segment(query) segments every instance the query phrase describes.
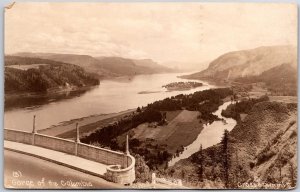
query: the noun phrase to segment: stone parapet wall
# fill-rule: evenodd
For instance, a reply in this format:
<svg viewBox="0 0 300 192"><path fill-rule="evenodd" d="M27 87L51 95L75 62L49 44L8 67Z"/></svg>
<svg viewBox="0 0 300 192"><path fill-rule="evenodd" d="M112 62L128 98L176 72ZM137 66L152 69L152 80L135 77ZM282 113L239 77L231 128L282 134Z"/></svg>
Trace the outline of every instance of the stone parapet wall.
<svg viewBox="0 0 300 192"><path fill-rule="evenodd" d="M70 154L75 155L75 144L77 144L73 141L59 138L45 135L39 134L35 134L34 137L34 145L37 146L43 147L45 148Z"/></svg>
<svg viewBox="0 0 300 192"><path fill-rule="evenodd" d="M32 144L33 140L32 133L23 131L8 129L4 129L4 138L5 140L17 142L27 144Z"/></svg>
<svg viewBox="0 0 300 192"><path fill-rule="evenodd" d="M108 165L120 165L123 167L127 167L126 161L127 159L125 154L123 153L118 152L102 148L81 143L78 143L77 150L77 155L84 158L101 163Z"/></svg>
<svg viewBox="0 0 300 192"><path fill-rule="evenodd" d="M132 184L135 179L135 158L131 155L102 148L82 143L78 143L74 141L55 137L36 133L32 133L18 130L4 129L4 139L7 140L20 143L28 144L45 148L66 153L77 156L97 162L108 165L107 169L107 173L105 174L105 178L110 181L117 183L124 184Z"/></svg>
<svg viewBox="0 0 300 192"><path fill-rule="evenodd" d="M130 185L134 182L135 178L135 159L134 157L130 155L126 155L127 161L129 165L127 168L122 168L121 166L115 165L108 166L106 176L107 180L111 181L112 182L124 184Z"/></svg>

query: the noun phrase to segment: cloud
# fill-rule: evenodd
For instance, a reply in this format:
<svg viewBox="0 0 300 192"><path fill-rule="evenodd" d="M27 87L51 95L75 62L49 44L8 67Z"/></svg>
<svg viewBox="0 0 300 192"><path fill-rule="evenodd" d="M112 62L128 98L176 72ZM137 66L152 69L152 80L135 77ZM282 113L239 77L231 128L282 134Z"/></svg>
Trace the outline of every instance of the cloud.
<svg viewBox="0 0 300 192"><path fill-rule="evenodd" d="M169 61L190 62L199 62L210 60L228 51L253 48L260 46L284 44L297 44L297 6L290 4L266 4L232 3L228 4L216 3L17 3L12 9L5 11L5 53L24 52L50 52L88 54L95 56L107 56L111 55L135 58L149 58L163 62Z"/></svg>

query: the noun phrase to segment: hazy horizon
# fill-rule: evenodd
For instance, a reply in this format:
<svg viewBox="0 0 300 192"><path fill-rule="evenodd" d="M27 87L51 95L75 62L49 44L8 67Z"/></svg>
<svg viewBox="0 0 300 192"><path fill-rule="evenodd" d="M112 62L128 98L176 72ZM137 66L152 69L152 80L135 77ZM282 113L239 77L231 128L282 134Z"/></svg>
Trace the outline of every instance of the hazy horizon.
<svg viewBox="0 0 300 192"><path fill-rule="evenodd" d="M134 3L130 4L124 3L21 3L17 2L11 9L5 9L5 54L12 54L22 52L55 53L90 55L95 57L104 56L113 56L136 59L151 59L159 63L174 67L194 68L196 66L200 68L207 66L208 62L227 52L254 48L263 46L286 45L297 46L297 4L269 3L230 3L226 4L214 3Z"/></svg>

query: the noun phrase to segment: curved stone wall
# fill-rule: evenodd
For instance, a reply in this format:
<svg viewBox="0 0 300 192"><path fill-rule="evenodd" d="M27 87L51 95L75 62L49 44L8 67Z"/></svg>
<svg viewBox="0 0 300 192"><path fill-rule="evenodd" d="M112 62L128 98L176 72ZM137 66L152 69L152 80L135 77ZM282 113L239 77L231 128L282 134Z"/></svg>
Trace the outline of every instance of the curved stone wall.
<svg viewBox="0 0 300 192"><path fill-rule="evenodd" d="M7 140L27 144L33 145L50 149L57 151L63 152L101 163L107 165L107 173L105 174L105 178L110 181L117 183L124 184L132 184L135 179L135 158L131 155L102 148L82 143L78 143L74 141L41 134L22 131L16 130L4 129L4 139Z"/></svg>
<svg viewBox="0 0 300 192"><path fill-rule="evenodd" d="M106 176L107 180L117 183L125 184L130 185L134 182L135 178L135 159L134 157L130 155L126 155L127 163L128 161L129 166L125 168L122 168L121 165L112 165L107 167L107 171Z"/></svg>

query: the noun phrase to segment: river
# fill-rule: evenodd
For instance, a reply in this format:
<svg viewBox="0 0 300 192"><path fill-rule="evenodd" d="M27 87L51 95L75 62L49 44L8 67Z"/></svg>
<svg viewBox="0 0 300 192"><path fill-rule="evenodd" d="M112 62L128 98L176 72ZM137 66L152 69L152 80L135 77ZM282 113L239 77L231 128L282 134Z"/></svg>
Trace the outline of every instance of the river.
<svg viewBox="0 0 300 192"><path fill-rule="evenodd" d="M226 102L219 106L219 107L217 111L213 113L219 117L224 119L224 121L215 121L211 124L206 124L201 132L198 136L196 140L185 148L185 150L176 157L169 161L168 166L172 166L177 162L182 159L185 159L189 157L193 154L199 151L201 144L203 149L207 148L216 144L220 142L223 135L225 128L229 131L233 129L236 124L235 120L231 118L226 118L221 115L222 110L226 109L227 107L231 102Z"/></svg>
<svg viewBox="0 0 300 192"><path fill-rule="evenodd" d="M145 106L149 103L180 94L187 94L202 90L214 88L214 86L202 81L197 81L204 83L204 86L186 91L175 91L169 92L164 88L162 86L172 82L184 81L185 82L190 80L181 79L176 76L185 74L173 74L138 75L138 76L116 80L105 80L101 81L100 85L83 93L71 93L72 97L70 97L70 93L62 96L56 97L51 96L47 97L37 98L30 102L29 106L23 107L25 106L16 107L6 110L4 114L4 124L5 128L18 129L18 130L31 131L32 129L33 116L36 115L36 129L38 130L47 128L65 121L97 114L105 114L118 112L136 108L139 106ZM22 104L26 101L24 100Z"/></svg>

